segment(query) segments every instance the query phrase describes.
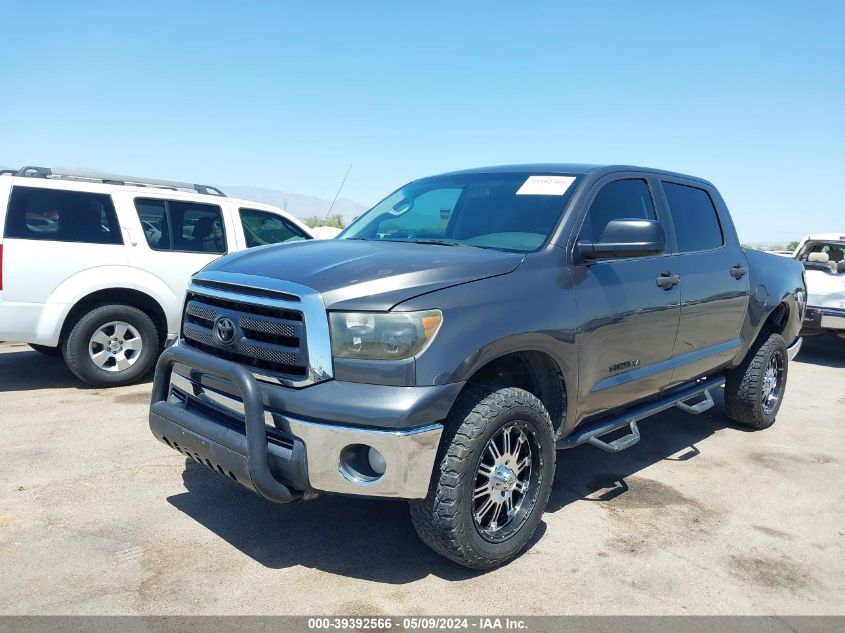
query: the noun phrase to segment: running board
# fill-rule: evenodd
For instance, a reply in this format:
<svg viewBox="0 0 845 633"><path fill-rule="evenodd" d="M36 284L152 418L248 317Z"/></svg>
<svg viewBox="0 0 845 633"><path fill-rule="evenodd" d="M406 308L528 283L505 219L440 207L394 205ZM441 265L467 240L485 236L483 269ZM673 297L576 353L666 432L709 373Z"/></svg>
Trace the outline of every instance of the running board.
<svg viewBox="0 0 845 633"><path fill-rule="evenodd" d="M714 402L709 390L722 386L725 381L724 376L720 375L699 382L694 385L673 393L659 400L642 404L620 415L579 427L568 435L558 440L556 445L558 449L572 448L587 443L609 452L620 452L636 444L640 439L640 433L636 422L676 406L687 413L699 414L713 407ZM624 428L629 427L629 433L611 442L606 442L600 437ZM703 400L692 405L686 402L703 395Z"/></svg>

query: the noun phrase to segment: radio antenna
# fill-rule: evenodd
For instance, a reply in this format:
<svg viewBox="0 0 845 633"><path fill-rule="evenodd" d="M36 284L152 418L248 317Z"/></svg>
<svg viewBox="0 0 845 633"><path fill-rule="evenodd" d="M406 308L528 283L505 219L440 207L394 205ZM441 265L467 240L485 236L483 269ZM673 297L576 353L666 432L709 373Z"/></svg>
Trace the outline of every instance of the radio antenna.
<svg viewBox="0 0 845 633"><path fill-rule="evenodd" d="M331 203L329 208L323 221L324 226L332 210L335 203L336 202L343 187L351 170L352 164L351 162L350 164Z"/></svg>

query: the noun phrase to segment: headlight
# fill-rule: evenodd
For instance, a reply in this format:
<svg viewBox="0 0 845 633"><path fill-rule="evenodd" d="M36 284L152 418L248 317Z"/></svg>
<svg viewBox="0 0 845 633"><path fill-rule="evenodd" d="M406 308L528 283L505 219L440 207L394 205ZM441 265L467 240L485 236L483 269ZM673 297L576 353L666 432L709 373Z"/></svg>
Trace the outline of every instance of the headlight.
<svg viewBox="0 0 845 633"><path fill-rule="evenodd" d="M442 315L439 309L415 312L375 313L371 312L329 312L333 357L338 358L348 358L378 360L399 360L413 357L423 350L436 334L442 322Z"/></svg>

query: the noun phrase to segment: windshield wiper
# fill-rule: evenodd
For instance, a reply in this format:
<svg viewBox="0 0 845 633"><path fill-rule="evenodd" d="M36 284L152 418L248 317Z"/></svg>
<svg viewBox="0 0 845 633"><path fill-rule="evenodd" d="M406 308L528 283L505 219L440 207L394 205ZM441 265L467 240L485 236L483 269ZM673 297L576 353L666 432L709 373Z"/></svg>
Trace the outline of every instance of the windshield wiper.
<svg viewBox="0 0 845 633"><path fill-rule="evenodd" d="M462 244L456 241L440 239L422 239L418 240L401 240L419 244L429 244L447 246L461 246Z"/></svg>

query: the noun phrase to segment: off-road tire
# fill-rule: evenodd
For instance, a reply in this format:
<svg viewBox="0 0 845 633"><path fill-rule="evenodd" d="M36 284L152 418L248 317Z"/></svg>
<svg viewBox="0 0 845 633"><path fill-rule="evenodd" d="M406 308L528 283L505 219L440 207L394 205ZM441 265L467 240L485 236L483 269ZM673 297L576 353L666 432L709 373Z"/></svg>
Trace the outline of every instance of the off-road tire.
<svg viewBox="0 0 845 633"><path fill-rule="evenodd" d="M789 362L785 342L779 334L771 334L754 345L740 365L726 372L726 380L724 396L726 415L737 424L758 430L767 428L773 425L782 402L787 383L788 369ZM780 380L780 396L773 409L766 412L763 405L763 379L770 361L775 354L780 354L783 361L783 368Z"/></svg>
<svg viewBox="0 0 845 633"><path fill-rule="evenodd" d="M96 307L81 316L73 325L63 343L63 354L65 362L73 374L87 384L98 387L111 387L127 385L136 382L148 374L154 366L161 350L161 340L157 329L150 316L136 307L122 304L110 304ZM121 321L129 324L140 333L143 346L136 362L123 371L109 372L98 367L91 359L89 352L89 341L94 332L102 325L112 321Z"/></svg>
<svg viewBox="0 0 845 633"><path fill-rule="evenodd" d="M555 442L551 420L543 404L532 394L522 389L497 385L470 386L455 404L446 423L428 493L425 499L410 501L410 511L413 524L422 541L436 552L465 567L482 570L495 568L512 560L526 547L539 523L548 501L555 470ZM530 431L530 436L539 457L536 494L517 530L507 540L492 542L481 534L474 521L472 499L477 467L489 441L501 428L514 421L524 422Z"/></svg>
<svg viewBox="0 0 845 633"><path fill-rule="evenodd" d="M35 351L46 356L55 357L62 357L62 350L60 346L55 347L33 344L29 344L30 348Z"/></svg>

